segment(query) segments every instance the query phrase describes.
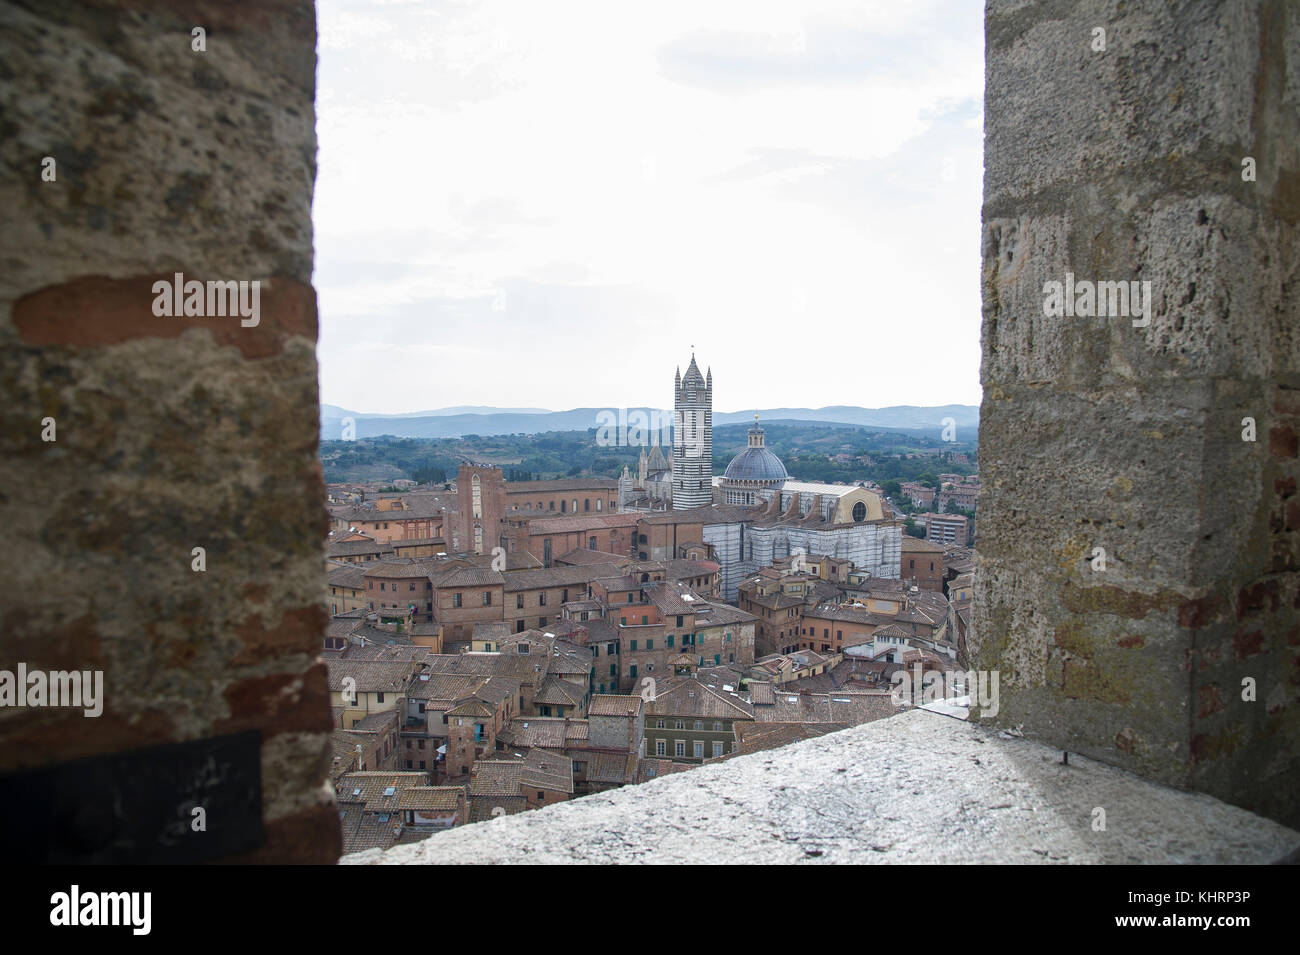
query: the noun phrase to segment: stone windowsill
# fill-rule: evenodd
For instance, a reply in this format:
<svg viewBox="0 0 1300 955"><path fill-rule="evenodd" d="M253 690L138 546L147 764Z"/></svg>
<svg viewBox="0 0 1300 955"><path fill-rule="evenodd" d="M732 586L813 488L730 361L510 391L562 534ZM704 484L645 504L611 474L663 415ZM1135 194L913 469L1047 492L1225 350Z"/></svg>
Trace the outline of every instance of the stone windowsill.
<svg viewBox="0 0 1300 955"><path fill-rule="evenodd" d="M347 855L344 864L558 863L753 864L809 862L852 863L1272 863L1300 850L1300 833L1205 795L1172 789L1074 754L1061 766L1061 751L951 717L918 710L785 747L712 763L650 782L439 833L420 843ZM1106 831L1093 831L1094 807L1104 808Z"/></svg>

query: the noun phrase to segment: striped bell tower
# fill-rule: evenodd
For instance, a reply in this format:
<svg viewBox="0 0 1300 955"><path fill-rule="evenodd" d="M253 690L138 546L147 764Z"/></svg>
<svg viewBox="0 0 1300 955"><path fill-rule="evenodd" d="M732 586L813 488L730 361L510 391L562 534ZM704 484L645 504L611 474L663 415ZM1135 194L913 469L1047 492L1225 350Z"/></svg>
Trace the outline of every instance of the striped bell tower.
<svg viewBox="0 0 1300 955"><path fill-rule="evenodd" d="M706 376L702 376L693 354L684 378L679 368L675 374L674 395L674 441L672 455L672 497L674 510L712 504L712 377L710 368Z"/></svg>

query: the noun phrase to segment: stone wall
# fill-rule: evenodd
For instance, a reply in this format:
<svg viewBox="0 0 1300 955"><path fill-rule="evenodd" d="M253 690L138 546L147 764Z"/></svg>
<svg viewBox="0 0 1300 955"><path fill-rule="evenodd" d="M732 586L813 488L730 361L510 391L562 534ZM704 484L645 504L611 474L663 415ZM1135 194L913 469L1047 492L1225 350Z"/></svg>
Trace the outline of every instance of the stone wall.
<svg viewBox="0 0 1300 955"><path fill-rule="evenodd" d="M98 719L70 709L0 709L0 771L9 772L75 759L250 730L260 733L263 842L244 861L333 861L341 850L336 815L325 775L329 718L324 669L317 661L324 624L324 489L317 459L318 409L311 206L315 169L315 16L310 0L204 2L20 0L0 8L0 159L5 227L0 236L0 521L4 527L1 668L102 669L106 704ZM188 280L259 281L260 317L157 317L153 284L179 272ZM206 571L194 570L195 547L205 548ZM214 818L207 836L220 850L222 832ZM193 28L205 29L205 50L194 50Z"/></svg>
<svg viewBox="0 0 1300 955"><path fill-rule="evenodd" d="M1300 819L1300 624L1300 459L1300 7L1285 0L1135 4L993 1L987 5L983 282L980 549L974 616L976 666L1001 670L1001 721L1049 742L1178 786L1197 789L1293 825ZM1045 282L1065 282L1067 271L1080 281L1149 281L1155 308L1149 318L1045 316ZM1242 700L1245 679L1256 681L1255 701Z"/></svg>

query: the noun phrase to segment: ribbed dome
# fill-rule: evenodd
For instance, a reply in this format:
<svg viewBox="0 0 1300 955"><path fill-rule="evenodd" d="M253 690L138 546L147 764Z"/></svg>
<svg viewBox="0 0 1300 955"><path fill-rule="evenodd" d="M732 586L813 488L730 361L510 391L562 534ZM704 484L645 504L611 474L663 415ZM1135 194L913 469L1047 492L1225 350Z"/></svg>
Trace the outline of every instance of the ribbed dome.
<svg viewBox="0 0 1300 955"><path fill-rule="evenodd" d="M725 479L731 481L781 482L788 479L788 473L777 455L763 447L748 447L730 462L725 473Z"/></svg>

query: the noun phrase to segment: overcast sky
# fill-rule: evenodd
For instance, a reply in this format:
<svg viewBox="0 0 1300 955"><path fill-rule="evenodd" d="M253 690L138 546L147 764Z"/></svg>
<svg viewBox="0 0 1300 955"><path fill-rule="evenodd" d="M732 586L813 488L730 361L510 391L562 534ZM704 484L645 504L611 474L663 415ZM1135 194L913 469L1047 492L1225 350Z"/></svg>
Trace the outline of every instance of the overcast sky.
<svg viewBox="0 0 1300 955"><path fill-rule="evenodd" d="M365 412L403 412L457 405L550 408L671 405L672 372L696 351L701 368L713 366L715 410L792 406L978 403L983 32L980 0L826 2L791 0L319 0L318 170L314 209L322 401Z"/></svg>

